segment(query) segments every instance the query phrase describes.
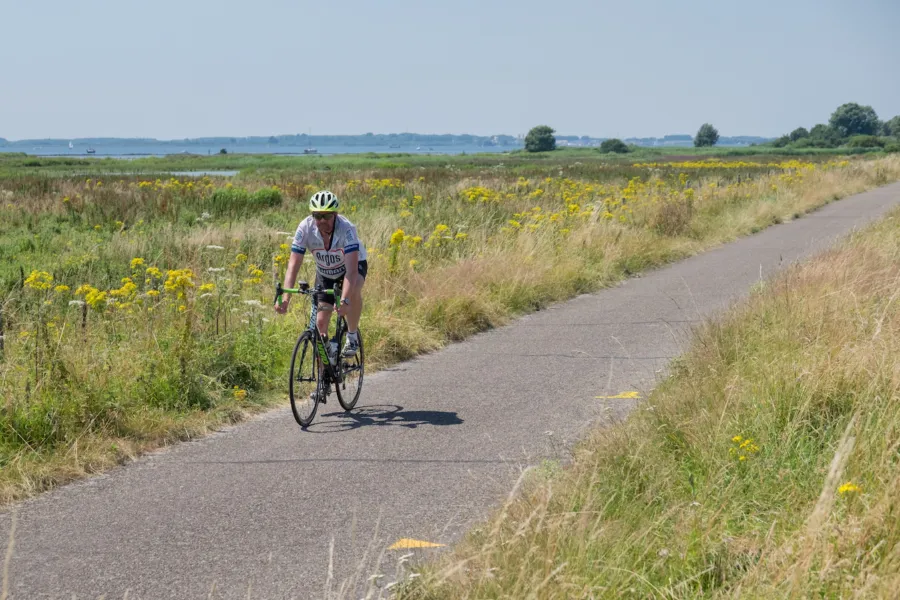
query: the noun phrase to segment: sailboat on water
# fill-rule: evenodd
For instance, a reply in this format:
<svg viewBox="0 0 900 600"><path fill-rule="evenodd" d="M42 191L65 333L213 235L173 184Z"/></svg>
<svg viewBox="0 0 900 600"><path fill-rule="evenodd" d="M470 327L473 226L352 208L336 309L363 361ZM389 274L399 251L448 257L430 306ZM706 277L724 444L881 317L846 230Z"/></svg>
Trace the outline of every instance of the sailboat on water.
<svg viewBox="0 0 900 600"><path fill-rule="evenodd" d="M310 129L308 134L307 143L308 141L307 146L302 153L307 154L316 154L318 153L317 149L311 146L311 129Z"/></svg>
<svg viewBox="0 0 900 600"><path fill-rule="evenodd" d="M71 140L68 144L69 149L73 149L74 147L73 143Z"/></svg>

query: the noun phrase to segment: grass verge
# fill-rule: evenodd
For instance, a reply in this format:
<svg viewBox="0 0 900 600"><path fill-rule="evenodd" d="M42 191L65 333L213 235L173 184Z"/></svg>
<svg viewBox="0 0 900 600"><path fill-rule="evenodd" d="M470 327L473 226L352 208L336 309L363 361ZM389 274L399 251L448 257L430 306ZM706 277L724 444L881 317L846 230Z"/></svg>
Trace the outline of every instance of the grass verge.
<svg viewBox="0 0 900 600"><path fill-rule="evenodd" d="M573 465L554 477L532 480L527 492L466 538L452 554L430 566L399 595L404 599L493 598L895 597L900 585L900 377L897 359L900 353L900 210L885 220L853 236L839 246L774 278L726 316L699 328L690 350L674 364L671 376L623 423L594 433L576 448Z"/></svg>

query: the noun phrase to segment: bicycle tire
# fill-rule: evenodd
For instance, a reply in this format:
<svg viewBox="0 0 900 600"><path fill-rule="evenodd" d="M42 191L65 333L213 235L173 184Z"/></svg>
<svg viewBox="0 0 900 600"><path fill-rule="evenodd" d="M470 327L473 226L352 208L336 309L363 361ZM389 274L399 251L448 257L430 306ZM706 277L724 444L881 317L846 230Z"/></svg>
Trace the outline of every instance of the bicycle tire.
<svg viewBox="0 0 900 600"><path fill-rule="evenodd" d="M363 341L361 333L358 328L357 332L359 343L359 350L357 354L349 359L341 358L339 363L341 382L335 386L337 392L338 400L342 408L346 411L352 410L358 402L362 390L364 375L364 360ZM346 391L342 392L342 388L346 383L346 376L347 372L345 365L349 362L354 365L354 370L358 369L359 374L357 386L355 392L351 393L349 398L345 398ZM342 349L347 332L347 328L345 324L342 329L338 347Z"/></svg>
<svg viewBox="0 0 900 600"><path fill-rule="evenodd" d="M307 330L299 336L294 348L291 360L289 378L289 394L292 411L295 419L302 428L309 426L314 418L317 411L324 383L319 368L315 350L315 342L311 331ZM302 386L297 383L315 383L316 396L312 401L312 406L307 415L301 408L303 402L308 404L310 400ZM302 373L304 366L304 361L307 355L310 359L310 373L306 374Z"/></svg>

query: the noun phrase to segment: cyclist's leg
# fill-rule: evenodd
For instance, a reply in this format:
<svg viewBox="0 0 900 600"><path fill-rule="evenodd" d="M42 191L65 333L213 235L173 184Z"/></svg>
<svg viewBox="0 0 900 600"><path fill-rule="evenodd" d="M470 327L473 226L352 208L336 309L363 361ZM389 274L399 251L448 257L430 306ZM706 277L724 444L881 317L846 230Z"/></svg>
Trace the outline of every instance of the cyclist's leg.
<svg viewBox="0 0 900 600"><path fill-rule="evenodd" d="M358 272L356 275L355 284L350 300L350 309L347 314L348 332L355 333L358 329L363 306L363 300L362 291L367 273L367 261L360 261L358 265Z"/></svg>
<svg viewBox="0 0 900 600"><path fill-rule="evenodd" d="M358 328L363 306L362 290L367 272L367 261L360 261L359 266L358 273L354 274L356 284L353 288L350 298L350 305L347 317L348 334L346 343L342 351L343 356L348 358L355 355L359 350ZM347 274L348 278L352 274Z"/></svg>
<svg viewBox="0 0 900 600"><path fill-rule="evenodd" d="M317 293L313 299L317 304L318 308L317 319L317 327L321 335L327 339L328 335L328 329L335 301L333 295L322 293ZM316 279L316 287L320 286L326 290L334 290L335 284L340 280L326 278L317 272Z"/></svg>

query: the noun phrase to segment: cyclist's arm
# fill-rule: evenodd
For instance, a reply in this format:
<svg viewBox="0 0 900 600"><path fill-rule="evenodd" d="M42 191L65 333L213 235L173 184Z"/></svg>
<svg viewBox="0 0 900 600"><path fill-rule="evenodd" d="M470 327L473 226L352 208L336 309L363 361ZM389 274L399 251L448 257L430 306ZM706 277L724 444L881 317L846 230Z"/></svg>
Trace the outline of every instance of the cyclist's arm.
<svg viewBox="0 0 900 600"><path fill-rule="evenodd" d="M294 288L298 274L303 262L306 250L305 243L305 233L301 224L295 236L295 238L291 246L291 255L286 270L283 285L286 288ZM282 300L282 305L287 305L290 301L291 294L286 294Z"/></svg>
<svg viewBox="0 0 900 600"><path fill-rule="evenodd" d="M292 252L286 269L283 287L288 288L293 288L296 282L297 276L304 259L304 253Z"/></svg>

